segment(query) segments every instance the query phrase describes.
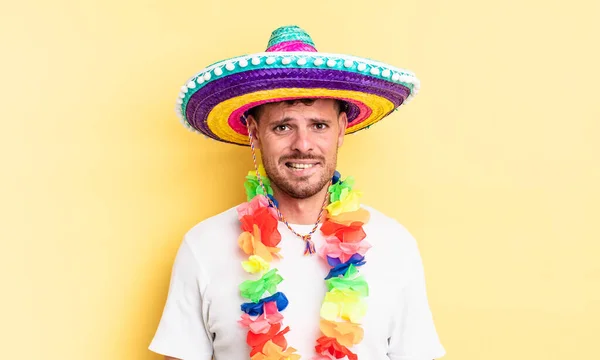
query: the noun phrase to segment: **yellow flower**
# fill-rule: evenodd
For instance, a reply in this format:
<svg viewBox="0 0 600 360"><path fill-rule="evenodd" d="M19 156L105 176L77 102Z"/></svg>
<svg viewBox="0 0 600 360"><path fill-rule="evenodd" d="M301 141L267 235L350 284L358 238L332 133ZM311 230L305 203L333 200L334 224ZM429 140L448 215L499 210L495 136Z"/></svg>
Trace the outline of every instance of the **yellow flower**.
<svg viewBox="0 0 600 360"><path fill-rule="evenodd" d="M340 195L340 199L328 205L326 209L331 216L337 216L342 213L356 211L360 209L360 199L362 196L362 192L357 190L348 190L350 191L345 191Z"/></svg>
<svg viewBox="0 0 600 360"><path fill-rule="evenodd" d="M261 257L257 255L251 255L248 261L243 261L242 266L244 270L252 274L265 272L270 269L270 264Z"/></svg>
<svg viewBox="0 0 600 360"><path fill-rule="evenodd" d="M326 293L320 312L321 317L327 320L334 321L339 317L345 320L349 320L353 323L360 323L360 321L366 314L367 307L366 302L361 299L358 292L351 290L346 290L334 289Z"/></svg>

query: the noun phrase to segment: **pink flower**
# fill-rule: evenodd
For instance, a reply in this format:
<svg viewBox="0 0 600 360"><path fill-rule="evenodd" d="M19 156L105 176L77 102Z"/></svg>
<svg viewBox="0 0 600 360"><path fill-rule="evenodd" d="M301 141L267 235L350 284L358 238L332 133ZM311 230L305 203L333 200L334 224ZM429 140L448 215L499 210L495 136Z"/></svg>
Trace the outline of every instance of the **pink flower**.
<svg viewBox="0 0 600 360"><path fill-rule="evenodd" d="M264 313L253 320L248 314L244 313L241 318L238 322L242 325L249 328L252 333L259 334L265 334L269 332L271 325L276 324L282 322L283 316L278 312L276 302L272 301L274 302L269 302L264 305Z"/></svg>
<svg viewBox="0 0 600 360"><path fill-rule="evenodd" d="M268 198L262 195L256 195L250 202L242 204L237 207L238 216L241 223L241 229L245 232L254 233L254 226L256 225L260 230L261 237L259 240L268 247L276 247L282 238L278 230L278 219L276 210L269 206ZM265 260L270 261L266 257Z"/></svg>
<svg viewBox="0 0 600 360"><path fill-rule="evenodd" d="M263 208L268 208L273 217L277 220L277 212L273 207L269 207L269 202L266 196L262 195L257 195L249 202L243 203L237 207L238 217L240 219L247 215L253 215L258 209Z"/></svg>
<svg viewBox="0 0 600 360"><path fill-rule="evenodd" d="M355 242L346 243L341 241L335 236L329 236L325 238L325 242L319 250L319 254L324 258L328 256L332 258L339 258L342 262L346 262L353 255L357 253L364 256L367 251L371 246L366 240Z"/></svg>

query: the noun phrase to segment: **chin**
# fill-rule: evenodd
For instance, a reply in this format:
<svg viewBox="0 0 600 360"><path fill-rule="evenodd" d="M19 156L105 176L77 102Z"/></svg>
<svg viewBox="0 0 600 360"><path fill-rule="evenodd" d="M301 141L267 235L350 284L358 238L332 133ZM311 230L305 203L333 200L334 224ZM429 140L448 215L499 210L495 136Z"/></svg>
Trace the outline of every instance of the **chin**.
<svg viewBox="0 0 600 360"><path fill-rule="evenodd" d="M322 180L326 175L322 173L303 177L283 177L284 182L275 183L275 185L290 196L297 199L303 199L312 197L319 193L328 184L327 180Z"/></svg>

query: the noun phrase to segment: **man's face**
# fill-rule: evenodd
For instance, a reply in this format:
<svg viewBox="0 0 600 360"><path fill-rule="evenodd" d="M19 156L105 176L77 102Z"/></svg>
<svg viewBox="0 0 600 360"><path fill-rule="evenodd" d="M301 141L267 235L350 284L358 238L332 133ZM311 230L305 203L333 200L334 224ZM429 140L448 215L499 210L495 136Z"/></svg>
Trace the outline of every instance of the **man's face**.
<svg viewBox="0 0 600 360"><path fill-rule="evenodd" d="M347 125L347 118L344 112L340 113L333 99L317 99L311 104L305 104L301 102L290 104L283 102L266 104L262 106L258 115L258 121L251 116L248 118L249 128L255 136L255 141L261 152L264 167L269 178L276 187L293 198L302 199L311 197L320 191L327 185L335 170L337 161L337 150L342 145L344 133Z"/></svg>

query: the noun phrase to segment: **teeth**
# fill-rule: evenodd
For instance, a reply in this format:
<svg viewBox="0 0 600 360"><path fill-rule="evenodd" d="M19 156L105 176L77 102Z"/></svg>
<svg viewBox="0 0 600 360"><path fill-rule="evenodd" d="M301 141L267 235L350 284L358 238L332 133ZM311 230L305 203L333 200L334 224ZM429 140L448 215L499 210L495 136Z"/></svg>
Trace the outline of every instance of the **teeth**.
<svg viewBox="0 0 600 360"><path fill-rule="evenodd" d="M294 169L305 169L310 168L314 166L314 164L303 164L293 163L289 163L288 166Z"/></svg>

